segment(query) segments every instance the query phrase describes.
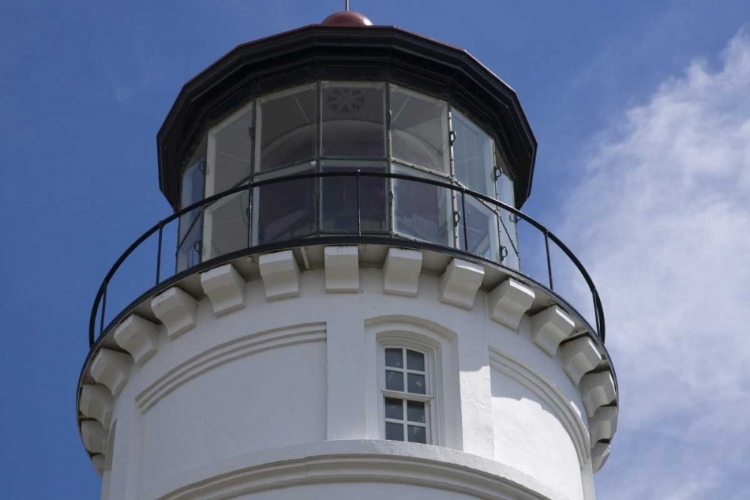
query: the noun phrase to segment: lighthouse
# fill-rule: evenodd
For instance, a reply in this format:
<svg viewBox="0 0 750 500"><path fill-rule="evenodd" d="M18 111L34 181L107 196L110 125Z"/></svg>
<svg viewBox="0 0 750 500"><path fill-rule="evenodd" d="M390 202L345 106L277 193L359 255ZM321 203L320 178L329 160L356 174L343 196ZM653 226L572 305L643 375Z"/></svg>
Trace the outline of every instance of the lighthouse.
<svg viewBox="0 0 750 500"><path fill-rule="evenodd" d="M89 326L89 349L76 390L77 421L83 445L101 479L103 500L269 499L350 498L594 500L594 475L607 461L618 417L618 387L614 366L605 346L606 318L596 286L583 265L561 239L521 209L531 192L537 142L514 90L464 50L391 26L375 25L363 15L346 10L311 25L238 46L183 85L157 136L159 186L174 212L150 227L115 261L96 294Z"/></svg>

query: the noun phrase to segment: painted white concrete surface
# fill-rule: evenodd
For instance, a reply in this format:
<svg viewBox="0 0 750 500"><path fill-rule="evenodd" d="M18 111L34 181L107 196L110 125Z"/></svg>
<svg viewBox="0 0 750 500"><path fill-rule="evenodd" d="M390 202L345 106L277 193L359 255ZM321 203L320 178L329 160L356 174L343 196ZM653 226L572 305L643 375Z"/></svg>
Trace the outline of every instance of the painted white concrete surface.
<svg viewBox="0 0 750 500"><path fill-rule="evenodd" d="M269 301L268 274L243 284L244 307L216 316L209 296L197 299L195 327L172 339L160 324L157 351L145 365L131 364L129 378L115 401L107 450L109 499L164 498L214 498L210 496L173 496L205 475L222 474L220 465L247 457L273 456L275 450L357 441L375 454L391 445L429 453L429 460L453 460L458 455L485 465L494 464L508 474L507 484L524 483L530 496L481 495L486 476L461 479L480 489L444 485L439 492L430 481L399 479L400 485L386 485L390 472L358 480L366 489L328 477L314 490L281 484L236 498L285 498L338 497L380 498L400 492L416 498L528 498L593 499L591 457L586 411L580 392L564 370L560 352L552 356L533 343L534 324L525 314L516 331L493 320L490 290L478 290L471 306L445 304L441 274L422 271L415 297L385 293L383 268L359 267L359 293L331 293L324 269L297 272L292 264L292 274L298 277L299 292L289 295L272 293ZM380 376L377 359L379 345L387 340L421 348L432 357L435 386L431 421L433 446L382 442ZM428 458L410 457L415 478L425 471L418 464ZM325 462L335 470L350 459L338 457Z"/></svg>

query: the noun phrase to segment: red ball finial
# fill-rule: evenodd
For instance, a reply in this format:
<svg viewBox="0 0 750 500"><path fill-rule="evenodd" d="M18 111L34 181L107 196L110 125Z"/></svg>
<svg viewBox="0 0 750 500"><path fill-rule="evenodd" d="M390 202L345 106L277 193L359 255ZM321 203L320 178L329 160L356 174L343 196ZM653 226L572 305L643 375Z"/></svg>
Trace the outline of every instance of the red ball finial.
<svg viewBox="0 0 750 500"><path fill-rule="evenodd" d="M341 11L328 16L321 24L328 27L366 27L374 25L367 17L360 13L351 11Z"/></svg>

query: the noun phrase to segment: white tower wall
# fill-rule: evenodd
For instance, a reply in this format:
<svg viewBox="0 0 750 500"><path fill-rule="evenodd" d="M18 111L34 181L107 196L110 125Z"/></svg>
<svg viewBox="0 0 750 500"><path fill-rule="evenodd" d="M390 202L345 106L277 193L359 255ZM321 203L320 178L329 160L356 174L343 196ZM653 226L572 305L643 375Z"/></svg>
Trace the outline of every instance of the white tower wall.
<svg viewBox="0 0 750 500"><path fill-rule="evenodd" d="M593 470L599 468L609 449L590 445L589 417L612 400L601 358L587 361L587 337L556 347L582 326L541 292L518 284L508 290L508 278L500 270L426 253L423 267L420 252L407 253L417 259L398 270L353 247L308 252L299 263L290 250L269 256L245 258L204 274L201 286L197 276L178 285L189 293L169 289L136 309L136 314L153 322L125 321L88 366L94 380L116 395L110 404L104 397L81 403L83 412L106 421L100 408L110 407L109 431L88 426L82 431L85 443L100 443L105 458L96 462L104 474L103 495L107 500L201 498L379 498L404 494L416 499L515 498L593 499ZM432 399L429 404L431 445L384 441L380 350L383 344L417 348L427 353ZM597 418L597 442L609 430ZM580 376L589 371L599 371L594 379ZM115 349L129 354L122 361Z"/></svg>

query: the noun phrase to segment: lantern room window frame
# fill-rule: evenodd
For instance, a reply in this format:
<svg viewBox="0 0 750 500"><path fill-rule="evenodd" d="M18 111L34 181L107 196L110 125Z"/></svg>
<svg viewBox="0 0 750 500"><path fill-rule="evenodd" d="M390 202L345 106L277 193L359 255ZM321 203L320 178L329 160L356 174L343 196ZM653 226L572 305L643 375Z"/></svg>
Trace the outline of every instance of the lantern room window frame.
<svg viewBox="0 0 750 500"><path fill-rule="evenodd" d="M459 187L475 188L456 171L456 155L470 146L460 141L472 139L453 123L460 122L489 145L471 176L485 180L479 192L512 204L513 200L502 199L515 188L505 158L498 146L497 138L451 102L389 81L317 80L259 96L244 102L242 107L214 124L203 137L207 142L205 166L204 197L217 194L215 186L220 185L226 189L251 182L308 172L321 172L339 169L401 173L447 181ZM363 233L410 239L461 249L518 269L520 265L515 221L488 204L455 191L410 181L391 179L365 178L359 181L361 201L366 207L362 221ZM352 213L355 179L343 177L305 180L254 188L251 196L240 193L207 205L198 216L202 234L199 261L205 261L244 247L321 235L350 234L353 227ZM247 149L250 158L222 153L221 134L240 119L247 128ZM357 156L357 147L336 146L336 137L375 137L382 128L384 156L370 148ZM272 129L284 131L270 142L278 158L261 168L264 157L264 120L272 110L277 113ZM235 182L225 183L216 177L222 170L222 161L246 161L248 174L236 176ZM334 139L335 156L324 156L326 134ZM348 111L356 118L324 121L327 114L334 113L341 117ZM364 96L382 94L382 116L379 104L366 101ZM187 268L184 259L176 264L178 272ZM331 103L331 92L337 93L339 101ZM221 245L216 244L215 235L224 237ZM357 120L357 113L369 119ZM325 109L338 102L338 108ZM283 130L288 122L295 126ZM422 164L411 160L423 158Z"/></svg>

